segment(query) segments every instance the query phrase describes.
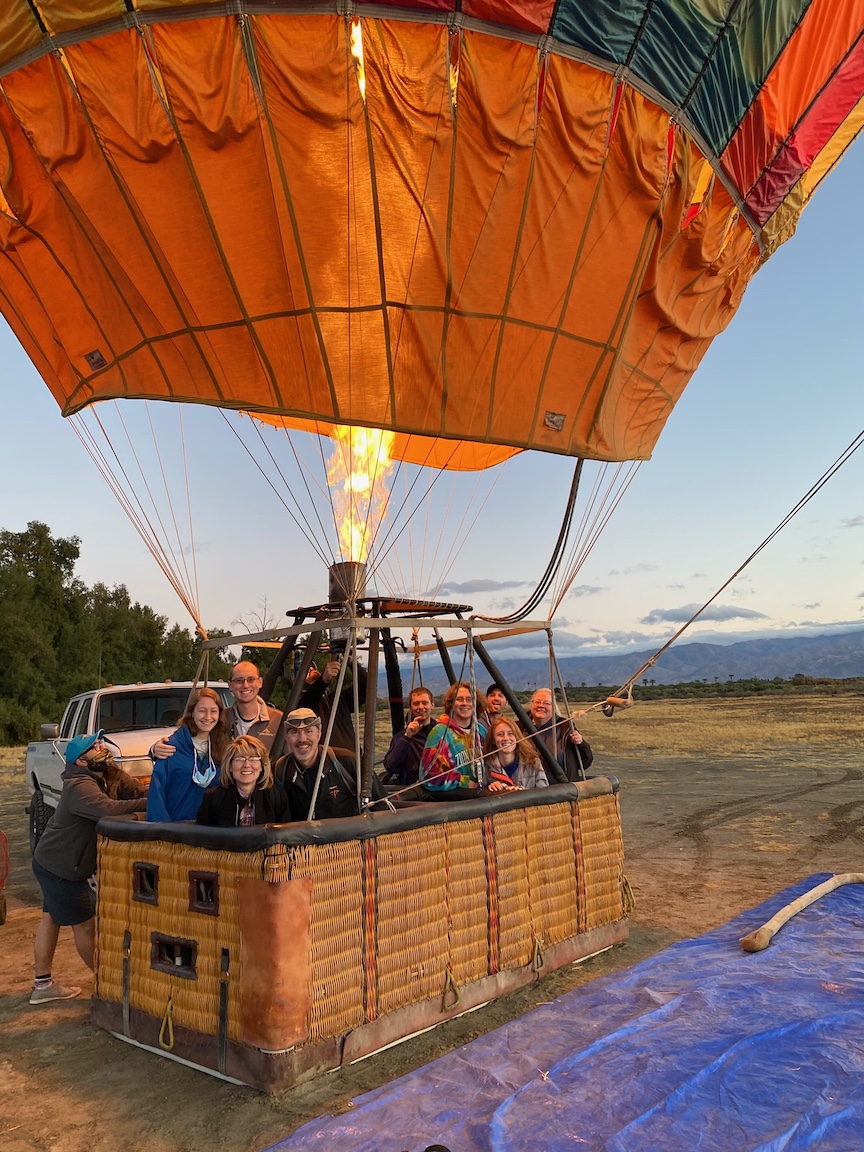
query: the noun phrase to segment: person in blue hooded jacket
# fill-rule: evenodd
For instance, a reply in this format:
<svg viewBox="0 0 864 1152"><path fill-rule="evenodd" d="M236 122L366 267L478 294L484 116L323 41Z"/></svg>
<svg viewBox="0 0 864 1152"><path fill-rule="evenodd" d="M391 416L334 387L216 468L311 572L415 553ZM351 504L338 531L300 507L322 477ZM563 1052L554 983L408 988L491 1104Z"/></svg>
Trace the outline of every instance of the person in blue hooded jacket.
<svg viewBox="0 0 864 1152"><path fill-rule="evenodd" d="M172 755L155 761L147 799L147 820L168 822L195 821L205 793L217 778L222 758L229 741L224 705L218 693L210 688L204 687L191 695L177 729L167 741L175 749Z"/></svg>

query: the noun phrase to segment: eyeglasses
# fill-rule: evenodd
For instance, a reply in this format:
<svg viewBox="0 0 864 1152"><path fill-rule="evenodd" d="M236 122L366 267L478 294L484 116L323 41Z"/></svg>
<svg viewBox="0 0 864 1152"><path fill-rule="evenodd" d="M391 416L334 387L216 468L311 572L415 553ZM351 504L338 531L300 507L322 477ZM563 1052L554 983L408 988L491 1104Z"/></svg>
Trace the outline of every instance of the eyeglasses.
<svg viewBox="0 0 864 1152"><path fill-rule="evenodd" d="M257 683L260 677L238 677L229 679L229 683L233 684L244 685Z"/></svg>
<svg viewBox="0 0 864 1152"><path fill-rule="evenodd" d="M232 762L239 765L246 764L258 765L262 764L262 757L234 757Z"/></svg>

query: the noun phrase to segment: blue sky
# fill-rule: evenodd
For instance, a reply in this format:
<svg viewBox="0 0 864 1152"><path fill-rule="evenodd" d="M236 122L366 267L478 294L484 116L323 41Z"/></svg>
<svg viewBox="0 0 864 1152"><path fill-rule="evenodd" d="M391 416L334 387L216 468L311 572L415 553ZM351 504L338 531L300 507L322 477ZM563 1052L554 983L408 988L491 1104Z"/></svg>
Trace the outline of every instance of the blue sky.
<svg viewBox="0 0 864 1152"><path fill-rule="evenodd" d="M643 466L578 576L556 619L556 640L565 655L656 647L737 568L864 426L864 236L860 208L864 174L864 144L859 140L818 191L793 236L755 277L730 328L716 339L666 427L652 460ZM427 507L419 508L380 571L380 585L421 594L441 585L441 594L487 611L504 610L527 595L543 568L556 533L572 468L570 461L528 453L488 476L437 479ZM1 528L20 531L30 519L44 520L56 534L81 537L80 578L126 584L132 596L187 626L188 616L5 324L0 330L4 415L0 456ZM206 625L231 628L235 621L279 623L286 609L325 598L324 566L217 412L188 408L183 415L202 618ZM692 626L685 639L723 641L795 631L813 634L864 625L864 450L845 467L712 607L711 618ZM154 405L150 410L178 520L187 519L176 406ZM317 443L298 434L293 447L308 464L306 480L325 526L330 515ZM284 438L263 433L285 476L308 508L301 473ZM126 416L143 462L151 434L142 404L130 404ZM266 457L247 419L232 424L254 443L259 462ZM144 467L154 487L162 486L160 466L152 461ZM178 536L191 572L189 533L181 525ZM446 560L454 536L466 536L458 555ZM111 438L122 455L124 435L115 422ZM525 655L534 643L526 638L512 647ZM404 473L393 488L402 496Z"/></svg>

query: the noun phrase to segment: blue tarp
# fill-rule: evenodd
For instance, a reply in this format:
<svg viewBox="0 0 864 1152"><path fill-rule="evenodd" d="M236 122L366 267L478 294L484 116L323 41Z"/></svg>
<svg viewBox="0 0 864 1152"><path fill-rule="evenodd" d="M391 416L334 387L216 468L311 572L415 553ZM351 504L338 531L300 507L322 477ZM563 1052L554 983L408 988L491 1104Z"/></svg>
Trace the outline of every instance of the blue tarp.
<svg viewBox="0 0 864 1152"><path fill-rule="evenodd" d="M792 919L762 953L744 953L737 940L831 874L820 874L790 888L720 928L696 939L682 941L629 969L594 980L410 1074L358 1098L349 1115L316 1119L273 1147L280 1152L415 1152L437 1142L456 1152L572 1152L576 1149L620 1152L861 1152L864 1147L864 885L840 887Z"/></svg>

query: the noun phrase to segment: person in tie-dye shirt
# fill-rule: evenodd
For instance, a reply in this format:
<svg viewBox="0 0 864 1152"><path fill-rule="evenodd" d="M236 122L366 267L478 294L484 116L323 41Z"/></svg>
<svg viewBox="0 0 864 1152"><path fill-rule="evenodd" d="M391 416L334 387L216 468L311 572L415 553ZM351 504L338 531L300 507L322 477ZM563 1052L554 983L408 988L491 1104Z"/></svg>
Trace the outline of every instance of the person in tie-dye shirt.
<svg viewBox="0 0 864 1152"><path fill-rule="evenodd" d="M438 800L456 800L476 796L481 792L483 775L482 744L486 734L485 725L475 720L475 699L469 683L458 682L451 686L444 698L445 719L431 730L427 738L420 765L420 779L426 798ZM478 691L476 695L476 712L483 712L486 707L485 697Z"/></svg>

